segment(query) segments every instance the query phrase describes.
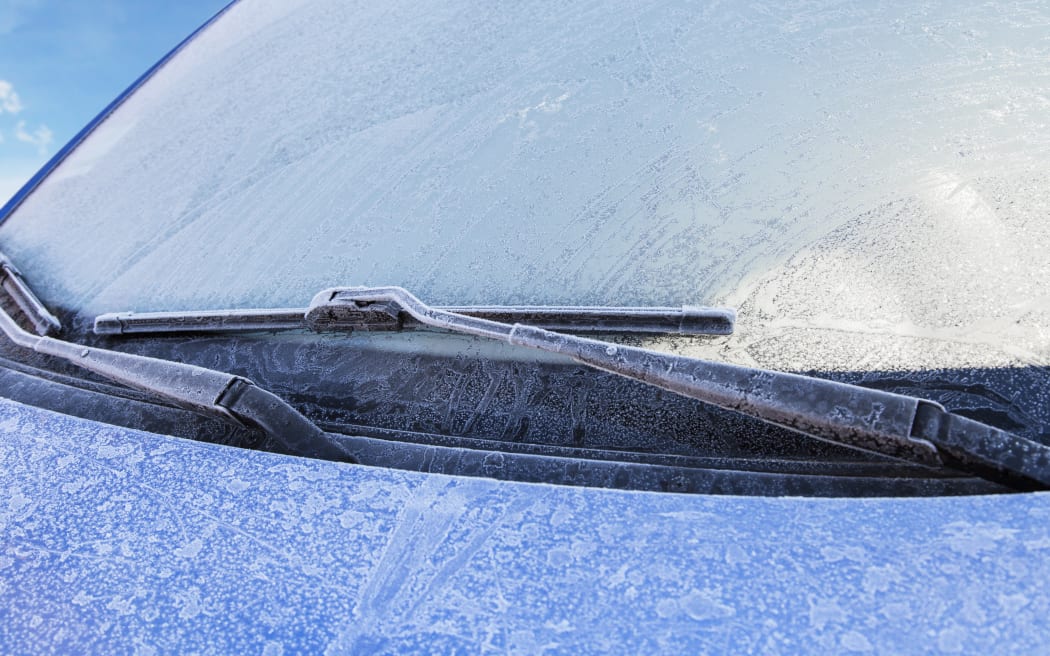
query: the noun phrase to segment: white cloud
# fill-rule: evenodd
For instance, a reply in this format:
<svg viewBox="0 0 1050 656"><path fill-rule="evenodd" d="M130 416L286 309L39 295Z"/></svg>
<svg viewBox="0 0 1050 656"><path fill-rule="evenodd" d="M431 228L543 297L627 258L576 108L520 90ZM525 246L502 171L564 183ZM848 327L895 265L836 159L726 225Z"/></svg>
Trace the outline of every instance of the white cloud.
<svg viewBox="0 0 1050 656"><path fill-rule="evenodd" d="M0 113L7 112L7 113L16 114L22 110L23 106L18 95L14 90L13 85L5 80L0 79Z"/></svg>
<svg viewBox="0 0 1050 656"><path fill-rule="evenodd" d="M15 138L20 141L36 146L39 154L44 155L53 141L53 133L46 125L41 124L31 133L26 130L25 125L25 121L19 121L16 126L15 131Z"/></svg>

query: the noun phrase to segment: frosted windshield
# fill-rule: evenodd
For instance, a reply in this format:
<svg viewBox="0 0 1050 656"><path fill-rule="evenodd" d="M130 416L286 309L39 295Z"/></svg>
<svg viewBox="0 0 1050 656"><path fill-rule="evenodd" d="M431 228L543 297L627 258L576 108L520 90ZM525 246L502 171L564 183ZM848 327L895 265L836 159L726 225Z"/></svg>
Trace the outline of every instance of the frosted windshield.
<svg viewBox="0 0 1050 656"><path fill-rule="evenodd" d="M1047 360L1045 281L1050 273L1050 175L1050 11L1037 7L1005 11L993 4L955 1L920 7L906 1L860 6L809 2L685 7L679 4L447 3L420 11L416 3L282 2L241 2L210 27L118 109L0 227L0 241L49 304L88 316L107 311L303 306L321 288L339 285L402 285L432 304L734 305L741 309L738 360L761 360L767 348L785 365L854 366L858 349L835 350L836 334L864 334L873 367L898 357L994 365Z"/></svg>

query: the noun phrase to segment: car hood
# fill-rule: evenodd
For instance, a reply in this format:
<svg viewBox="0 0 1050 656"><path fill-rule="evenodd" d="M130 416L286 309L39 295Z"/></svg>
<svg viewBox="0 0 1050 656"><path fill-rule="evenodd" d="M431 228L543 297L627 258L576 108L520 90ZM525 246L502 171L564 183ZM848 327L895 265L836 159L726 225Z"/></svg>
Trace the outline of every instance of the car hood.
<svg viewBox="0 0 1050 656"><path fill-rule="evenodd" d="M980 497L857 500L689 496L560 487L375 469L238 450L101 424L0 400L0 458L7 482L0 494L0 601L3 644L101 653L126 649L234 652L265 644L264 653L422 652L489 649L512 652L771 651L1037 651L1048 642L1046 579L1050 578L1050 496L1044 494Z"/></svg>

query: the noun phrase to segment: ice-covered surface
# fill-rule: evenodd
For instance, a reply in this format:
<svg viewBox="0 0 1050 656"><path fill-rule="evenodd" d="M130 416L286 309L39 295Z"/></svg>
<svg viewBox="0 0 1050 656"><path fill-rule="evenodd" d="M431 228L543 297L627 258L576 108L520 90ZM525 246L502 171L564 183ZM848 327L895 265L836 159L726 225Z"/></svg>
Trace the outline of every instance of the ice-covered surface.
<svg viewBox="0 0 1050 656"><path fill-rule="evenodd" d="M1050 508L1046 494L943 499L825 500L714 497L617 492L402 473L234 450L88 422L0 400L0 467L5 473L0 498L0 641L6 653L290 653L423 652L597 653L712 652L1035 653L1049 642Z"/></svg>
<svg viewBox="0 0 1050 656"><path fill-rule="evenodd" d="M451 1L422 11L412 1L353 6L334 0L259 2L237 4L123 105L0 228L0 241L52 304L93 314L106 311L304 305L318 289L340 284L401 285L432 304L728 304L741 308L738 333L718 357L776 367L862 370L1042 366L1050 360L1045 282L1050 276L1050 176L1050 17L1044 2L765 2L685 5L675 2L578 4L531 2L477 6Z"/></svg>

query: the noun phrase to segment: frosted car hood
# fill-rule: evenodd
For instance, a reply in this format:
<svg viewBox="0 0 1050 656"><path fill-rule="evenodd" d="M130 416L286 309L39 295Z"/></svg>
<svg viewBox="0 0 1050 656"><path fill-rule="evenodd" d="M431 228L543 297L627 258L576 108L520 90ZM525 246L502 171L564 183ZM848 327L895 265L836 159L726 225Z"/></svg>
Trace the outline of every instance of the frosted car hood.
<svg viewBox="0 0 1050 656"><path fill-rule="evenodd" d="M955 498L850 500L685 496L546 486L372 469L232 449L100 424L0 400L0 459L7 478L0 502L0 642L32 652L69 649L97 653L130 650L237 652L263 647L264 653L485 650L522 652L757 651L1036 651L1050 639L1047 623L1050 534L1047 494Z"/></svg>

